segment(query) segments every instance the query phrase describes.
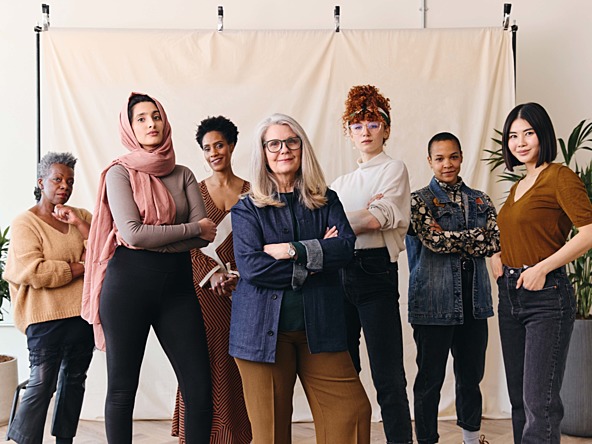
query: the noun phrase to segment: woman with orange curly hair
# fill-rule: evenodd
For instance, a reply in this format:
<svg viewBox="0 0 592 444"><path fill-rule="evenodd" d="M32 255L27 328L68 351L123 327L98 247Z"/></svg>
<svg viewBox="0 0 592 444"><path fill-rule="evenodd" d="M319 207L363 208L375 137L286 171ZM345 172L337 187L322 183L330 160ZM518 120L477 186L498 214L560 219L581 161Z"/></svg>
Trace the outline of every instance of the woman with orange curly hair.
<svg viewBox="0 0 592 444"><path fill-rule="evenodd" d="M330 187L337 192L346 212L347 217L357 237L353 261L342 270L342 281L344 285L349 350L357 372L361 370L359 352L360 332L363 327L373 380L381 410L386 437L389 444L412 443L412 432L403 361L402 330L399 312L398 271L397 261L400 252L405 248L404 241L410 221L410 187L406 166L402 161L394 160L384 152L385 143L389 136L391 127L389 99L384 97L374 85L353 86L348 94L342 119L345 132L359 151L361 156L356 170L337 179Z"/></svg>

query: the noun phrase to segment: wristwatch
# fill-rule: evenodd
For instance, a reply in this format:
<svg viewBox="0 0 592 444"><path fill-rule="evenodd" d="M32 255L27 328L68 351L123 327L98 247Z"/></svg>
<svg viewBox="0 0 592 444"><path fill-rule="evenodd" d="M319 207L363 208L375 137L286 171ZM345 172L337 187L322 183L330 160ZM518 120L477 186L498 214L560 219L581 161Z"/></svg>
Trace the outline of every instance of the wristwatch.
<svg viewBox="0 0 592 444"><path fill-rule="evenodd" d="M292 243L288 243L288 249L287 253L290 259L293 260L295 259L297 252L297 251Z"/></svg>

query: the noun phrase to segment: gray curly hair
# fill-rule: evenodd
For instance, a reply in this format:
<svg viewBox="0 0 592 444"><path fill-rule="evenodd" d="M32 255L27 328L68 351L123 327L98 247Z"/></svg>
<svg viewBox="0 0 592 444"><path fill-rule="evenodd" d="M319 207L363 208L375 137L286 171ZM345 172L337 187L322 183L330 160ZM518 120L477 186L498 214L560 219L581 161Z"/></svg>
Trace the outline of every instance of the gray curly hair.
<svg viewBox="0 0 592 444"><path fill-rule="evenodd" d="M73 169L74 170L77 159L71 153L65 152L67 153L48 152L41 159L37 167L37 179L45 179L49 173L52 165L57 164L61 164ZM34 190L34 195L37 202L39 202L41 198L41 191L38 185Z"/></svg>

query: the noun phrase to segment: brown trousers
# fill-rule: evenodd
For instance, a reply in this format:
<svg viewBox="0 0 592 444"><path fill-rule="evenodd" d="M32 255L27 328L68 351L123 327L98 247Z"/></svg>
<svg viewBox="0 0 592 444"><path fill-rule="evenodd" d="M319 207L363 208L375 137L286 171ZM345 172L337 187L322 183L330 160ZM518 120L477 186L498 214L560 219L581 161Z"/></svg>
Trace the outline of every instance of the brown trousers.
<svg viewBox="0 0 592 444"><path fill-rule="evenodd" d="M253 444L291 444L292 401L296 376L300 378L311 409L315 426L316 440L318 444L370 444L370 428L371 406L347 351L341 352L310 354L304 330L296 332L280 332L278 338L275 363L265 363L236 359L242 379L246 405L253 432Z"/></svg>

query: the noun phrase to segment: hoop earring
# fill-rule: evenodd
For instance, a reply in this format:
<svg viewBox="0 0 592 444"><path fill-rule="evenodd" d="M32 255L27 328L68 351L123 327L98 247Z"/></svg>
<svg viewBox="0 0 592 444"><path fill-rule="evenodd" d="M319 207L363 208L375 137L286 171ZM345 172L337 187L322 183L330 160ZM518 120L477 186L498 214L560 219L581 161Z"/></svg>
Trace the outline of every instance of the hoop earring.
<svg viewBox="0 0 592 444"><path fill-rule="evenodd" d="M208 164L203 164L204 171L207 173L211 173L213 171L206 165Z"/></svg>

